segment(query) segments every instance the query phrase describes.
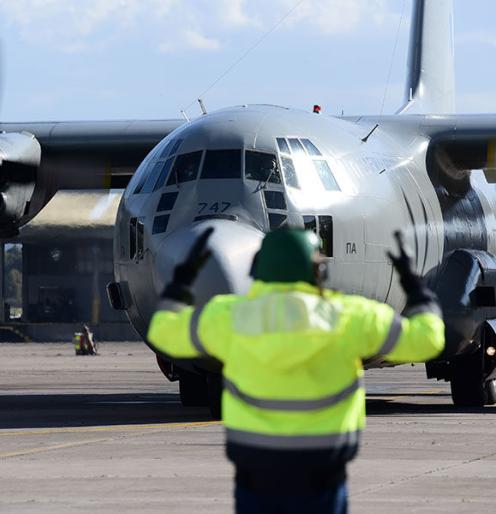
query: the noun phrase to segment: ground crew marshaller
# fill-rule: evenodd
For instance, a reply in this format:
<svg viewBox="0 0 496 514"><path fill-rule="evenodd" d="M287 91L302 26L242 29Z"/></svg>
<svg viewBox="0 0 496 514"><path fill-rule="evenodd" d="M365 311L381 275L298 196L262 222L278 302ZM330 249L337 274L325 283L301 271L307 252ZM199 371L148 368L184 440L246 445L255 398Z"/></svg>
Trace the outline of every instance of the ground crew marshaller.
<svg viewBox="0 0 496 514"><path fill-rule="evenodd" d="M390 255L407 296L407 305L402 318L388 305L322 288L328 268L319 251L319 241L315 233L296 229L280 229L266 235L251 271L255 280L247 296L221 295L213 298L203 307L195 308L190 288L199 270L208 258L207 244L211 231L205 231L194 245L187 260L176 268L173 280L164 290L162 305L153 316L148 334L149 343L159 352L174 358L194 358L211 355L223 363L224 387L222 401L222 416L226 430L228 457L236 467L236 512L241 514L290 513L347 513L346 465L357 453L360 434L365 425L365 397L362 360L379 356L393 363L425 361L436 357L444 348L444 327L436 297L412 270L411 261L398 234L399 256Z"/></svg>

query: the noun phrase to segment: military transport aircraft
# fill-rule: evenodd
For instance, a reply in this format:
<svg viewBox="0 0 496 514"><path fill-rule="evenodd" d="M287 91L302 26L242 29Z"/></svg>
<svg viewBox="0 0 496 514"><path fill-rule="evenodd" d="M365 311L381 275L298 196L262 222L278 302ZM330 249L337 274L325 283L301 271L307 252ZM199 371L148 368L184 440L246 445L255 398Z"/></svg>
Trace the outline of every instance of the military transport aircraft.
<svg viewBox="0 0 496 514"><path fill-rule="evenodd" d="M126 187L118 214L115 232L115 282L109 285L109 296L114 308L126 310L133 325L144 338L160 291L197 236L207 227L216 228L209 244L213 255L194 288L198 302L204 302L217 293L244 293L249 286L248 268L265 232L285 224L306 227L319 233L331 267L329 287L387 302L400 312L406 301L385 251L393 246L393 231L403 229L414 251L416 268L440 295L446 321L447 347L440 359L427 364L428 377L449 380L455 405L482 405L496 402L496 337L492 320L496 318L496 183L496 115L454 115L453 0L419 0L414 2L406 102L395 116L328 117L269 105L245 105L217 111L186 123L182 121L4 124L0 140L0 161L2 166L0 224L4 238L14 236L21 225L29 221L59 189ZM219 390L215 363L170 363L165 356L157 356L161 369L171 379L179 378L182 402L187 405L209 401L215 408ZM379 367L386 364L377 359L367 365Z"/></svg>

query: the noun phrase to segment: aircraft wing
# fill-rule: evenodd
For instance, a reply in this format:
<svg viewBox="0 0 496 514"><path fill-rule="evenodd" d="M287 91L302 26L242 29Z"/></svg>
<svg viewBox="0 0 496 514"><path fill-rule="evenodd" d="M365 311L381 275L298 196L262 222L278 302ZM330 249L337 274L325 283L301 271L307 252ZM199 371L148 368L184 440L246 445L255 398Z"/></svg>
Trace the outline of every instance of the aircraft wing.
<svg viewBox="0 0 496 514"><path fill-rule="evenodd" d="M33 218L53 196L59 190L76 189L80 190L122 188L126 186L131 176L147 154L159 141L183 124L183 120L153 120L147 121L56 122L52 123L0 123L0 237L6 238L15 236L19 228Z"/></svg>
<svg viewBox="0 0 496 514"><path fill-rule="evenodd" d="M443 160L443 168L449 167L456 172L467 172L471 170L483 169L489 183L496 183L496 114L470 114L468 115L419 115L346 117L345 119L364 126L364 135L376 125L385 129L391 133L399 133L405 142L409 137L412 143L419 136L428 140L427 159L435 158Z"/></svg>
<svg viewBox="0 0 496 514"><path fill-rule="evenodd" d="M424 123L424 131L431 138L430 150L449 159L451 165L458 171L465 171L477 169L484 169L488 182L496 183L496 115L465 115L449 116L444 119L433 117L427 117Z"/></svg>

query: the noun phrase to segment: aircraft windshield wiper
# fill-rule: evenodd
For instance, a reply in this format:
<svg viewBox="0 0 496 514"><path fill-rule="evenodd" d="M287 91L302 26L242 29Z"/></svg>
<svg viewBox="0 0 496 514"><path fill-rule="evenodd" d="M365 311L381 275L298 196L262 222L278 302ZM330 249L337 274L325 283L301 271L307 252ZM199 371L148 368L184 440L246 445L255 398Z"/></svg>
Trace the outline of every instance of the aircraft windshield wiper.
<svg viewBox="0 0 496 514"><path fill-rule="evenodd" d="M276 164L274 161L270 172L266 179L262 184L262 181L257 189L257 191L263 190L267 187L268 181L269 183L276 170Z"/></svg>

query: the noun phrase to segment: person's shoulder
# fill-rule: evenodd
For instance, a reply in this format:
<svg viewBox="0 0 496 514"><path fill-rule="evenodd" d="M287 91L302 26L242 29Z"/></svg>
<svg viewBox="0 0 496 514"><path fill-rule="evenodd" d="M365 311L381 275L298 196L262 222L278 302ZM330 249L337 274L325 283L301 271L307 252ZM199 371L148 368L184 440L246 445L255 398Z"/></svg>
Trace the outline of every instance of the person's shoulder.
<svg viewBox="0 0 496 514"><path fill-rule="evenodd" d="M207 310L218 309L229 309L233 305L245 299L245 297L240 295L230 294L223 294L219 295L216 295L209 300L204 306L203 309L209 309Z"/></svg>
<svg viewBox="0 0 496 514"><path fill-rule="evenodd" d="M390 309L391 307L386 304L374 299L371 299L361 295L356 294L352 294L338 293L337 300L342 304L344 308L357 309L373 310L378 309Z"/></svg>

